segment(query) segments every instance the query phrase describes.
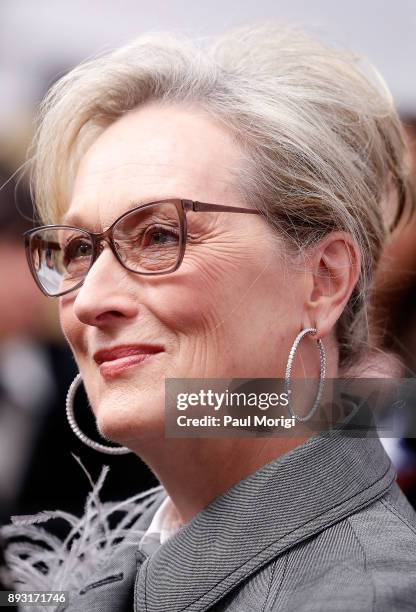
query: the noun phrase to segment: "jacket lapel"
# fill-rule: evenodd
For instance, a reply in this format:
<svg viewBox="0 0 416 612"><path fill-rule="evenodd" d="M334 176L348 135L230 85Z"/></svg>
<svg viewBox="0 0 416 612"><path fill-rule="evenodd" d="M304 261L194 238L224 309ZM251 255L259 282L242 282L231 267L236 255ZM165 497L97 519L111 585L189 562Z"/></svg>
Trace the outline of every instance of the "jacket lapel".
<svg viewBox="0 0 416 612"><path fill-rule="evenodd" d="M289 548L371 503L384 494L394 481L395 473L390 460L375 432L371 437L350 437L338 429L325 434L315 435L305 443L268 464L235 485L213 501L140 565L135 583L135 611L170 612L205 610L243 580Z"/></svg>

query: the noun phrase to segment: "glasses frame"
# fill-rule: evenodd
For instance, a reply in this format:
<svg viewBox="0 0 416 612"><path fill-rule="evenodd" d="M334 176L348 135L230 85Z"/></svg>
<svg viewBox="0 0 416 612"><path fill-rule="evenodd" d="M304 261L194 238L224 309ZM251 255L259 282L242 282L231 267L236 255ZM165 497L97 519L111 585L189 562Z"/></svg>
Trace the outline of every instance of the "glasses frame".
<svg viewBox="0 0 416 612"><path fill-rule="evenodd" d="M187 219L186 215L187 211L200 212L222 212L256 214L262 214L259 210L209 203L178 198L169 198L139 205L128 210L115 220L108 229L102 232L91 232L83 228L73 226L54 224L40 226L26 231L23 235L27 260L30 271L37 285L44 294L49 297L59 297L67 294L81 287L85 280L88 273L103 250L101 246L103 241L107 243L119 263L128 271L139 275L152 276L169 274L179 269L184 257L187 240ZM119 222L138 211L156 205L166 203L171 203L177 208L180 228L179 237L179 253L177 263L169 270L157 272L143 272L131 269L123 262L116 248L113 235L115 228ZM91 263L82 280L70 289L56 294L48 293L38 278L31 255L31 242L34 235L41 230L48 229L69 229L81 231L90 237L92 245L92 252Z"/></svg>

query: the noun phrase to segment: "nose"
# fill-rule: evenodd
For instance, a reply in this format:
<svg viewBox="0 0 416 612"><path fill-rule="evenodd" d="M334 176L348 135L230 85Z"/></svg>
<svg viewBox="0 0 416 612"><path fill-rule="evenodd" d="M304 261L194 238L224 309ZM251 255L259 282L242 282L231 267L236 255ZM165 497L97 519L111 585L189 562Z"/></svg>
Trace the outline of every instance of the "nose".
<svg viewBox="0 0 416 612"><path fill-rule="evenodd" d="M89 271L82 286L78 291L73 304L74 313L81 322L87 325L99 327L110 326L135 317L138 313L138 303L135 293L131 287L130 273L122 267L115 257L110 248L105 247Z"/></svg>

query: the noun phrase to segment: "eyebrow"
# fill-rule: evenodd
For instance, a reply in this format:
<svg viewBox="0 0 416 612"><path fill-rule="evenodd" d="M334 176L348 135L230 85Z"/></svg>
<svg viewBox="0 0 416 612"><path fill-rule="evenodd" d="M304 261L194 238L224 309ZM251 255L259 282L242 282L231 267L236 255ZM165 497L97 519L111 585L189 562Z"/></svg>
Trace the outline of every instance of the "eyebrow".
<svg viewBox="0 0 416 612"><path fill-rule="evenodd" d="M170 197L158 198L146 198L143 200L131 200L125 210L116 217L113 220L108 227L119 217L125 213L141 205L149 204L154 202L161 201L172 198L179 199L177 196L168 196ZM80 228L81 229L88 229L88 227L85 223L83 224L80 217L75 213L67 212L62 219L62 224Z"/></svg>

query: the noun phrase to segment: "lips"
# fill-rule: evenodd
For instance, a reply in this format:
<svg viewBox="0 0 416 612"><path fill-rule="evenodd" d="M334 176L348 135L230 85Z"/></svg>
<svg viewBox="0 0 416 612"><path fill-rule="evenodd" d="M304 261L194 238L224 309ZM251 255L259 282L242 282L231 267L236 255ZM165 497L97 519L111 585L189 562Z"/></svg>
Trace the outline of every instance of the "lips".
<svg viewBox="0 0 416 612"><path fill-rule="evenodd" d="M100 365L106 362L109 362L128 357L154 354L164 351L163 347L154 345L141 344L139 345L126 345L105 349L100 350L94 353L93 357L96 363Z"/></svg>

